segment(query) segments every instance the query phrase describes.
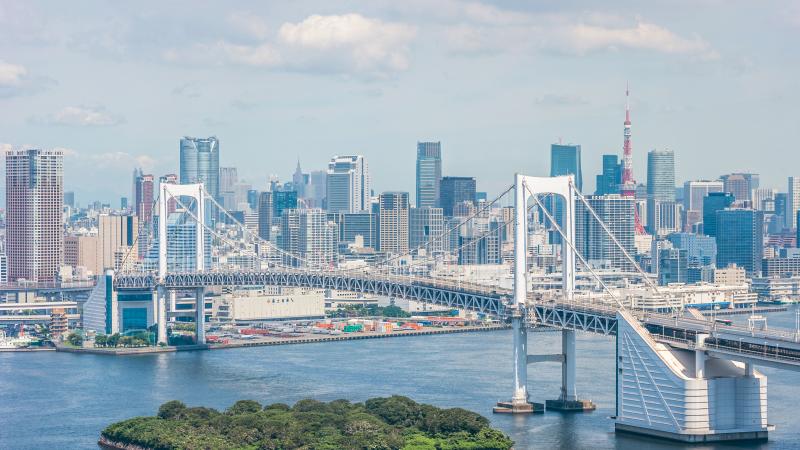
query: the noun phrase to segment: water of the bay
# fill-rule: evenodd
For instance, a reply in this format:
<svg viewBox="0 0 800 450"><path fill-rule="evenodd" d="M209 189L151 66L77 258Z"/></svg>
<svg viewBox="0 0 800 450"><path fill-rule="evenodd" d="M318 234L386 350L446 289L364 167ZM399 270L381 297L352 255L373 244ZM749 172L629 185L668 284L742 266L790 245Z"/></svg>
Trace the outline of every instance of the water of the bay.
<svg viewBox="0 0 800 450"><path fill-rule="evenodd" d="M301 398L362 400L373 397L399 394L444 407L463 407L484 415L515 440L517 449L707 449L738 448L781 449L800 448L799 373L765 368L763 372L769 377L769 422L778 426L767 444L688 446L614 433L612 416L614 412L614 338L583 334L578 335L578 387L580 395L599 404L595 412L583 414L548 413L534 416L491 415L495 401L507 399L511 393L511 336L509 331L486 332L350 341L126 357L117 357L48 352L24 353L0 353L0 449L95 449L99 432L109 423L139 415L153 415L161 403L176 398L188 404L225 408L239 399L254 399L263 403L282 402L291 403ZM529 367L529 390L534 401L557 397L560 383L560 365L545 363ZM529 353L552 353L560 348L560 334L552 332L529 333ZM795 325L795 310L769 315L769 324L793 329Z"/></svg>

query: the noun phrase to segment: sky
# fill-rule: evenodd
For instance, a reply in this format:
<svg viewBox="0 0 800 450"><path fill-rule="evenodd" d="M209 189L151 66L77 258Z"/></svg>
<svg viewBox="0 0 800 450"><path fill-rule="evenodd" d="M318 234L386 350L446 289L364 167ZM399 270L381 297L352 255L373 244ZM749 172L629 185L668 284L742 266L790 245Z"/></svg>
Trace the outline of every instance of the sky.
<svg viewBox="0 0 800 450"><path fill-rule="evenodd" d="M691 0L651 1L616 0L504 1L408 0L334 1L157 1L1 1L0 8L0 147L61 148L65 154L65 190L75 191L79 204L97 200L118 204L120 196L130 196L132 168L139 167L157 176L178 171L179 140L183 135L220 138L221 165L238 167L240 178L264 189L271 174L288 181L299 158L304 171L323 169L332 155L363 154L369 160L374 190L414 190L416 141L442 141L444 175L477 177L478 190L496 194L512 183L515 171L537 176L549 174L549 145L555 142L582 144L584 189L592 191L603 153L621 153L626 83L630 84L635 178L646 180L646 151L671 148L676 154L676 180L705 179L736 171L760 172L762 186L786 190L786 176L800 175L800 3L795 1Z"/></svg>

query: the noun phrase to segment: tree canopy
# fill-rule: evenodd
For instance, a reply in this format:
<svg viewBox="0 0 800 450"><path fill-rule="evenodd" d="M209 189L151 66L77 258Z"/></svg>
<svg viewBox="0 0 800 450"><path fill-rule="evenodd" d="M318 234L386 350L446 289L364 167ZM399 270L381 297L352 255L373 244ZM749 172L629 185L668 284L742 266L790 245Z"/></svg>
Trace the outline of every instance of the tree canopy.
<svg viewBox="0 0 800 450"><path fill-rule="evenodd" d="M513 443L505 434L490 427L487 419L475 413L459 408L444 409L416 402L406 397L393 396L386 398L375 398L362 403L352 403L346 400L338 400L327 403L309 399L299 401L293 406L277 403L264 407L254 400L240 400L223 412L203 407L189 407L181 402L173 400L162 405L155 417L137 417L110 425L102 433L103 438L119 444L134 445L153 450L204 449L238 449L247 450L298 449L451 450L509 450Z"/></svg>

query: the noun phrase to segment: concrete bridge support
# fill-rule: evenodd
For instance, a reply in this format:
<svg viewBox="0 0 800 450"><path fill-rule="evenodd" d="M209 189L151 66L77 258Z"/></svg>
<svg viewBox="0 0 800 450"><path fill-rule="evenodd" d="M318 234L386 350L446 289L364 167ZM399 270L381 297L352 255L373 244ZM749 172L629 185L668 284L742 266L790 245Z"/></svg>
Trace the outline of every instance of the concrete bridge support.
<svg viewBox="0 0 800 450"><path fill-rule="evenodd" d="M577 395L576 386L576 353L575 330L562 329L562 353L560 358L562 366L562 383L561 392L559 398L554 400L547 400L545 404L547 409L571 412L591 411L596 409L596 405L589 400L579 400Z"/></svg>
<svg viewBox="0 0 800 450"><path fill-rule="evenodd" d="M159 286L156 291L157 302L155 312L156 310L157 324L157 344L168 344L167 328L166 295L172 293L162 286Z"/></svg>
<svg viewBox="0 0 800 450"><path fill-rule="evenodd" d="M201 345L206 344L205 331L205 287L198 287L196 290L196 301L195 324L196 332L195 330L196 344Z"/></svg>
<svg viewBox="0 0 800 450"><path fill-rule="evenodd" d="M693 350L676 349L655 341L641 324L626 312L620 311L617 316L618 329L617 340L617 410L615 427L617 431L634 433L691 443L704 442L746 440L766 440L768 434L774 427L767 424L767 380L765 376L742 363L707 356L704 342L707 335L699 334Z"/></svg>

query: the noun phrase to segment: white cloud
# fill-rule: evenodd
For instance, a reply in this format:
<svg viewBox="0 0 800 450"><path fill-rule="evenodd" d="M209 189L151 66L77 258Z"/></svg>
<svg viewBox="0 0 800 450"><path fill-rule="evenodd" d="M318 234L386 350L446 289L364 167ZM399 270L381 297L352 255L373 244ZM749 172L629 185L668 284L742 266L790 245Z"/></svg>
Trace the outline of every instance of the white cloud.
<svg viewBox="0 0 800 450"><path fill-rule="evenodd" d="M612 27L584 24L573 25L566 30L563 42L567 50L580 54L600 50L617 50L625 48L647 50L671 54L681 54L696 55L711 58L718 57L707 42L696 36L689 38L682 37L663 27L655 24L644 22L638 22L632 27Z"/></svg>
<svg viewBox="0 0 800 450"><path fill-rule="evenodd" d="M27 69L23 66L15 64L11 64L0 60L0 86L4 86L8 87L15 86L19 86L23 81L27 73Z"/></svg>
<svg viewBox="0 0 800 450"><path fill-rule="evenodd" d="M125 120L121 117L110 113L101 107L68 106L55 113L44 117L32 117L31 120L34 123L49 125L80 126L111 126L121 124Z"/></svg>
<svg viewBox="0 0 800 450"><path fill-rule="evenodd" d="M409 67L409 44L416 36L416 28L405 24L385 22L355 14L325 16L313 15L298 23L286 23L281 26L279 32L279 39L290 46L314 51L329 52L333 51L338 52L337 56L348 60L357 71L404 70Z"/></svg>

